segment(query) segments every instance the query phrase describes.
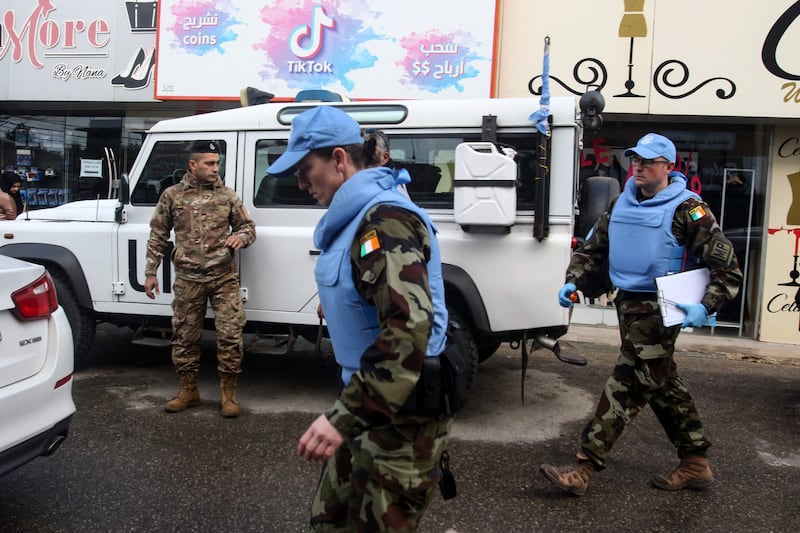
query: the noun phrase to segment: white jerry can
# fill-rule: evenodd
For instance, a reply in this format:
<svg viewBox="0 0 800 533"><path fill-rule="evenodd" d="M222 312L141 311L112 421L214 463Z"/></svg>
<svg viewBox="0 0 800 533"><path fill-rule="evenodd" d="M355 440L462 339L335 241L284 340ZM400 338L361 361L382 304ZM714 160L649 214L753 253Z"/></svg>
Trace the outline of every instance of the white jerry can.
<svg viewBox="0 0 800 533"><path fill-rule="evenodd" d="M517 171L513 153L509 155L500 152L492 142L466 142L458 145L455 152L454 197L455 222L463 226L513 226L516 216L516 177Z"/></svg>

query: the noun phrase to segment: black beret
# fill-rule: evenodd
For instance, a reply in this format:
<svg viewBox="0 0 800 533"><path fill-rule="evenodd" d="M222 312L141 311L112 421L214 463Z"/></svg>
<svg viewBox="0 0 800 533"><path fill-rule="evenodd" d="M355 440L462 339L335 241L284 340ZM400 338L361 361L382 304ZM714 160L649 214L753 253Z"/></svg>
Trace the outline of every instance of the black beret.
<svg viewBox="0 0 800 533"><path fill-rule="evenodd" d="M193 142L190 148L190 153L220 153L219 144L217 141L202 140L198 140Z"/></svg>

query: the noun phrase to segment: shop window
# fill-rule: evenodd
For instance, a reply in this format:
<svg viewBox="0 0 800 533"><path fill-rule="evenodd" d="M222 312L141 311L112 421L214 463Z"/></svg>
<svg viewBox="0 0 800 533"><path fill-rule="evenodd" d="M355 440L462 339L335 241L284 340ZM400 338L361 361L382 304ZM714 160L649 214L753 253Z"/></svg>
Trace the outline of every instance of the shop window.
<svg viewBox="0 0 800 533"><path fill-rule="evenodd" d="M584 149L581 159L581 181L592 175L609 175L619 178L622 187L633 172L623 150L635 144L637 139L649 131L659 132L674 141L678 156L676 169L687 176L687 187L698 193L711 208L724 232L733 245L745 278L738 296L718 313L718 327L713 331L721 333L735 332L741 335L754 336L756 311L758 303L753 289L757 286L762 230L764 221L765 199L768 165L768 135L762 126L664 123L644 125L619 122L603 124L603 130L592 138L584 139Z"/></svg>
<svg viewBox="0 0 800 533"><path fill-rule="evenodd" d="M57 206L69 201L81 199L110 198L117 192L111 189L111 174L117 171L115 154L119 151L122 126L122 119L117 117L12 115L0 115L0 168L15 172L23 178L23 191L29 209L35 209Z"/></svg>

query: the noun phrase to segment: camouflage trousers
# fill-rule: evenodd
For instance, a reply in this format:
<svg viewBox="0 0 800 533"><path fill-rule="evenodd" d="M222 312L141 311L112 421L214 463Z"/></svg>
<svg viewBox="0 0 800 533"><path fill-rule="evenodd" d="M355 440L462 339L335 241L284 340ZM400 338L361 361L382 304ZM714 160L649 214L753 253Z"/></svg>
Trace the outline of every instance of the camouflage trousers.
<svg viewBox="0 0 800 533"><path fill-rule="evenodd" d="M597 406L595 415L587 424L582 434L581 449L592 461L598 469L604 468L606 459L612 447L626 427L645 405L650 406L680 456L691 455L704 455L711 444L705 437L703 426L690 393L678 373L673 357L676 339L681 326L663 327L661 315L657 312L644 314L618 312L621 341L620 354L612 375L607 381Z"/></svg>
<svg viewBox="0 0 800 533"><path fill-rule="evenodd" d="M311 508L311 529L318 532L416 532L421 517L437 491L440 476L439 461L448 441L448 436L453 423L453 416L421 423L398 424L375 427L358 435L347 438L324 467Z"/></svg>
<svg viewBox="0 0 800 533"><path fill-rule="evenodd" d="M209 300L213 310L217 342L218 371L226 373L239 374L243 353L242 332L246 319L239 288L239 277L237 272L231 272L210 281L198 282L177 278L173 285L174 299L172 305L172 360L177 373L198 371L199 367L204 320Z"/></svg>

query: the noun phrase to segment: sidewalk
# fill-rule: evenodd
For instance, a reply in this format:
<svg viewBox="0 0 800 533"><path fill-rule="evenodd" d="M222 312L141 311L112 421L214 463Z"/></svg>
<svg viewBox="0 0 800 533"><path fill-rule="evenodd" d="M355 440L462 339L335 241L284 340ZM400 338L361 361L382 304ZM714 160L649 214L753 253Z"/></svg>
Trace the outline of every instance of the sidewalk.
<svg viewBox="0 0 800 533"><path fill-rule="evenodd" d="M794 345L763 342L747 338L732 336L711 335L700 332L682 331L677 340L677 351L720 355L729 358L767 362L782 362L800 366L800 349ZM572 323L566 335L558 339L563 342L568 341L619 346L619 332L617 328L603 325L589 325Z"/></svg>

